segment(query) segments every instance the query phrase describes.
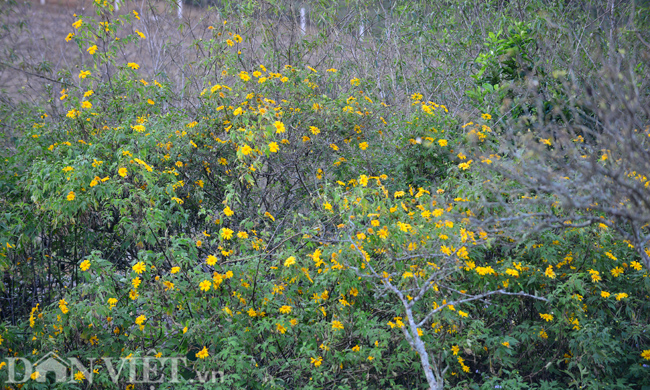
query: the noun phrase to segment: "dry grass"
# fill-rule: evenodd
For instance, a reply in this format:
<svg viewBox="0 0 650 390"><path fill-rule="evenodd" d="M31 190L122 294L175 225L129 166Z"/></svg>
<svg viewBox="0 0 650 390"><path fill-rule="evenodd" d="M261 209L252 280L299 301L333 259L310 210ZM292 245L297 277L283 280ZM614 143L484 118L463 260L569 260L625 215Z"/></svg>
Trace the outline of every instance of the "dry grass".
<svg viewBox="0 0 650 390"><path fill-rule="evenodd" d="M343 81L358 77L373 81L366 91L393 104L398 103L414 90L407 84L413 81L423 93L429 85L417 85L425 80L421 75L452 72L451 68L442 70L440 61L432 60L425 66L417 42L408 42L395 28L402 20L386 20L385 24L367 24L367 31L375 31L374 35L358 36L358 10L346 9L326 23L315 14L308 14L309 23L305 34L300 30L298 9L280 10L270 5L261 5L255 14L240 18L237 14L225 15L222 9L183 5L183 18L179 21L175 5L168 2L143 0L124 4L117 14L126 14L136 10L142 17L132 25L127 25L119 35L133 34L136 28L148 37L138 45L130 45L118 53L116 64L136 62L141 66L139 71L142 76L170 80L180 100L196 94L214 79L224 65L217 57L206 63L209 48L203 46L221 30L239 33L244 38L244 42L226 50L241 51L238 67L251 69L263 63L272 70L279 71L287 64L308 64L318 69L338 68ZM36 1L23 3L16 7L15 19L23 22L23 28L14 28L0 42L13 53L12 67L0 67L0 85L14 100L35 101L56 97L64 82L77 82L76 77L60 78L67 71L74 76L81 69L92 69L92 57L73 41L65 42L67 34L75 31L71 25L77 18L73 15L113 19L116 15L96 15L96 9L92 2L77 0L55 0L43 5ZM327 93L334 88L348 88L347 81L340 84L327 86L322 93ZM116 69L102 69L92 73L105 77ZM51 94L45 93L47 84L52 87ZM227 27L223 27L224 19L228 20ZM207 29L211 25L215 26L214 30Z"/></svg>
<svg viewBox="0 0 650 390"><path fill-rule="evenodd" d="M0 86L8 96L18 100L36 100L44 94L46 85L50 85L56 90L65 85L65 80L60 80L59 72L69 70L74 74L75 70L92 68L93 64L92 57L76 44L75 40L65 42L66 35L76 30L71 26L78 16L92 16L98 19L105 19L108 15L97 16L93 2L78 0L55 0L42 5L37 1L26 2L19 4L8 18L13 25L8 34L2 37L3 49L13 63L0 68ZM163 53L165 48L183 46L184 51L188 49L192 40L196 38L198 30L206 30L209 10L202 8L183 5L183 20L178 19L175 12L168 4L161 2L151 3L142 2L124 4L116 14L120 16L136 10L144 17L117 36L123 36L138 29L144 32L149 38L141 45L130 45L121 52L117 62L138 62L141 66L141 72L146 75L152 75L162 72L173 74L168 67L174 64ZM178 27L182 22L184 29L180 32ZM176 54L185 55L177 50ZM115 15L109 17L114 20Z"/></svg>

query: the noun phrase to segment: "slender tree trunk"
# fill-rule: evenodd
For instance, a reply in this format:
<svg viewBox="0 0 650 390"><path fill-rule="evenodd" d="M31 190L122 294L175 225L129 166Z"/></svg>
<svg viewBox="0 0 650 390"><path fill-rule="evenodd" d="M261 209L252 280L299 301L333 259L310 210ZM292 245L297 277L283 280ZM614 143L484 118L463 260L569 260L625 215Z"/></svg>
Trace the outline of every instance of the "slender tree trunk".
<svg viewBox="0 0 650 390"><path fill-rule="evenodd" d="M417 332L417 326L414 321L412 312L410 307L405 304L406 313L408 317L408 326L402 328L408 342L416 351L420 357L421 363L423 369L428 383L431 390L443 390L444 386L444 381L442 377L439 373L440 371L434 361L434 367L431 366L431 363L424 343Z"/></svg>

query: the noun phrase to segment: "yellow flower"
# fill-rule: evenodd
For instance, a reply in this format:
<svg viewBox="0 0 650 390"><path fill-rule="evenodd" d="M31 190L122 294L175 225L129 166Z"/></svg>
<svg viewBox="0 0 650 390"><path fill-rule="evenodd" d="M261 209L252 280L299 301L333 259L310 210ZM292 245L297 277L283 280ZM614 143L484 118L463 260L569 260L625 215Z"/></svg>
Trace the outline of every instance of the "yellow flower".
<svg viewBox="0 0 650 390"><path fill-rule="evenodd" d="M146 265L144 264L145 263L141 261L132 266L133 271L137 273L138 274L142 274L145 270L146 272Z"/></svg>
<svg viewBox="0 0 650 390"><path fill-rule="evenodd" d="M444 245L442 246L441 247L441 252L446 255L449 256L450 256L452 252L450 248Z"/></svg>
<svg viewBox="0 0 650 390"><path fill-rule="evenodd" d="M485 113L481 115L482 119L486 120L490 120L492 118L490 114L486 113Z"/></svg>
<svg viewBox="0 0 650 390"><path fill-rule="evenodd" d="M89 71L85 71L81 70L78 76L81 79L85 79L86 77L91 75L91 72Z"/></svg>
<svg viewBox="0 0 650 390"><path fill-rule="evenodd" d="M516 270L511 269L507 269L506 272L506 274L514 277L518 277L519 276L519 272Z"/></svg>
<svg viewBox="0 0 650 390"><path fill-rule="evenodd" d="M443 139L439 139L438 141L439 145L445 147L443 146L447 146L448 143L447 140Z"/></svg>
<svg viewBox="0 0 650 390"><path fill-rule="evenodd" d="M280 121L276 121L273 125L276 129L276 133L279 134L284 133L286 129L285 125L281 122Z"/></svg>
<svg viewBox="0 0 650 390"><path fill-rule="evenodd" d="M146 39L146 36L141 32L137 30L135 30L135 33L139 35L138 36L142 39Z"/></svg>
<svg viewBox="0 0 650 390"><path fill-rule="evenodd" d="M366 150L368 147L369 146L367 142L363 142L359 144L359 148L362 150Z"/></svg>
<svg viewBox="0 0 650 390"><path fill-rule="evenodd" d="M366 187L368 183L369 179L369 177L365 175L361 174L359 178L359 184L360 184L364 187Z"/></svg>
<svg viewBox="0 0 650 390"><path fill-rule="evenodd" d="M592 269L591 268L588 272L590 273L592 280L595 283L600 281L601 279L601 275L600 277L599 272Z"/></svg>
<svg viewBox="0 0 650 390"><path fill-rule="evenodd" d="M86 271L90 268L91 264L89 260L85 260L80 264L80 268L82 271Z"/></svg>
<svg viewBox="0 0 650 390"><path fill-rule="evenodd" d="M200 359L204 359L209 356L209 354L206 346L204 346L204 347L201 351L197 352L195 356Z"/></svg>
<svg viewBox="0 0 650 390"><path fill-rule="evenodd" d="M458 313L459 315L463 317L467 317L468 315L469 314L463 311L459 310Z"/></svg>
<svg viewBox="0 0 650 390"><path fill-rule="evenodd" d="M336 321L336 320L332 322L332 329L335 330L339 330L337 329L343 330L344 328L343 324L339 321Z"/></svg>
<svg viewBox="0 0 650 390"><path fill-rule="evenodd" d="M81 105L82 108L87 109L92 108L92 103L91 103L87 101L83 101Z"/></svg>
<svg viewBox="0 0 650 390"><path fill-rule="evenodd" d="M323 358L319 356L318 358L311 358L311 363L314 364L315 367L319 367L322 363Z"/></svg>
<svg viewBox="0 0 650 390"><path fill-rule="evenodd" d="M310 126L310 128L309 128L312 134L316 135L320 133L320 129L318 129L318 128L314 126Z"/></svg>
<svg viewBox="0 0 650 390"><path fill-rule="evenodd" d="M67 43L68 42L76 35L73 33L69 33L65 39Z"/></svg>
<svg viewBox="0 0 650 390"><path fill-rule="evenodd" d="M222 238L226 240L230 240L232 238L234 231L228 228L222 228L220 234Z"/></svg>
<svg viewBox="0 0 650 390"><path fill-rule="evenodd" d="M67 307L67 303L68 304L65 300L66 299L61 299L59 302L59 307L63 314L67 314L69 311Z"/></svg>
<svg viewBox="0 0 650 390"><path fill-rule="evenodd" d="M268 211L266 212L265 212L264 216L268 217L269 218L270 218L274 223L275 219L272 214L271 215Z"/></svg>
<svg viewBox="0 0 650 390"><path fill-rule="evenodd" d="M82 24L82 19L79 19L75 21L72 25L75 29L78 29Z"/></svg>
<svg viewBox="0 0 650 390"><path fill-rule="evenodd" d="M37 371L33 373L30 376L31 379L34 380L38 379L40 377L40 373Z"/></svg>
<svg viewBox="0 0 650 390"><path fill-rule="evenodd" d="M650 360L650 348L649 350L645 350L641 353L641 357L642 357L646 360Z"/></svg>
<svg viewBox="0 0 650 390"><path fill-rule="evenodd" d="M295 258L292 255L285 260L284 265L286 267L290 267L290 266L295 264L296 262Z"/></svg>
<svg viewBox="0 0 650 390"><path fill-rule="evenodd" d="M291 313L292 309L292 307L290 306L284 305L286 306L281 306L279 309L280 313L284 314L288 314Z"/></svg>
<svg viewBox="0 0 650 390"><path fill-rule="evenodd" d="M211 266L215 265L217 261L217 257L213 255L209 255L206 259L206 263Z"/></svg>
<svg viewBox="0 0 650 390"><path fill-rule="evenodd" d="M545 276L546 276L552 279L555 279L556 275L554 272L553 267L554 266L549 265L545 271Z"/></svg>
<svg viewBox="0 0 650 390"><path fill-rule="evenodd" d="M88 53L92 55L96 52L98 48L96 47L98 46L94 45L90 47L87 50Z"/></svg>
<svg viewBox="0 0 650 390"><path fill-rule="evenodd" d="M250 79L250 77L248 73L244 71L242 71L241 73L240 71L239 77L244 81L249 81Z"/></svg>
<svg viewBox="0 0 650 390"><path fill-rule="evenodd" d="M122 177L126 177L127 175L127 168L123 167L122 167L118 169L118 174Z"/></svg>
<svg viewBox="0 0 650 390"><path fill-rule="evenodd" d="M553 320L553 315L549 314L544 314L540 313L540 317L548 322Z"/></svg>
<svg viewBox="0 0 650 390"><path fill-rule="evenodd" d="M131 68L132 69L136 70L139 69L139 65L136 63L130 62L126 64L128 65L127 66Z"/></svg>
<svg viewBox="0 0 650 390"><path fill-rule="evenodd" d="M248 234L244 231L241 231L237 233L237 237L241 239L245 239L248 238Z"/></svg>
<svg viewBox="0 0 650 390"><path fill-rule="evenodd" d="M619 301L623 299L628 297L628 294L626 293L620 293L616 295L616 300Z"/></svg>
<svg viewBox="0 0 650 390"><path fill-rule="evenodd" d="M607 298L611 295L609 292L605 291L601 291L600 295L602 296L600 297Z"/></svg>
<svg viewBox="0 0 650 390"><path fill-rule="evenodd" d="M179 272L180 271L180 267L172 267L170 271L170 273L175 274Z"/></svg>
<svg viewBox="0 0 650 390"><path fill-rule="evenodd" d="M288 330L281 324L277 323L276 326L277 331L278 331L282 334L283 334Z"/></svg>
<svg viewBox="0 0 650 390"><path fill-rule="evenodd" d="M502 342L502 346L503 345L508 348L510 348L510 346L509 342L505 341L506 342Z"/></svg>
<svg viewBox="0 0 650 390"><path fill-rule="evenodd" d="M201 282L200 282L199 286L201 291L209 291L212 284L209 280L205 280Z"/></svg>
<svg viewBox="0 0 650 390"><path fill-rule="evenodd" d="M642 265L638 262L636 261L632 261L630 264L631 267L636 270L639 271L642 269Z"/></svg>
<svg viewBox="0 0 650 390"><path fill-rule="evenodd" d="M85 97L89 97L94 94L94 91L93 90L89 90L85 92L83 96Z"/></svg>
<svg viewBox="0 0 650 390"><path fill-rule="evenodd" d="M242 154L247 155L249 155L252 151L253 149L249 146L245 144L241 149Z"/></svg>
<svg viewBox="0 0 650 390"><path fill-rule="evenodd" d="M67 196L66 198L68 201L72 201L75 200L75 195L74 191L70 191Z"/></svg>
<svg viewBox="0 0 650 390"><path fill-rule="evenodd" d="M615 277L617 277L624 273L624 269L621 267L617 267L611 270L611 274Z"/></svg>
<svg viewBox="0 0 650 390"><path fill-rule="evenodd" d="M135 323L138 325L142 325L146 320L147 319L145 315L141 315L136 318Z"/></svg>
<svg viewBox="0 0 650 390"><path fill-rule="evenodd" d="M130 299L135 300L139 297L139 293L137 291L133 290L132 289L129 293L129 295Z"/></svg>

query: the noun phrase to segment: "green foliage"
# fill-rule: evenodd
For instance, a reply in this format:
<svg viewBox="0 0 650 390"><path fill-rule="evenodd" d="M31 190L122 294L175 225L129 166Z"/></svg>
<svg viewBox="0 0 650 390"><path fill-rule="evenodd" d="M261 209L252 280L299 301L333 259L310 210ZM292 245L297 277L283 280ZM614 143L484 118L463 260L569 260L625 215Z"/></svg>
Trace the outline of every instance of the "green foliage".
<svg viewBox="0 0 650 390"><path fill-rule="evenodd" d="M85 361L102 357L135 361L141 374L143 357L186 357L177 384L162 384L160 388L196 388L204 373L220 370L220 382L200 384L200 388L341 388L434 388L422 361L428 362L439 388L478 389L642 388L650 384L643 354L650 347L649 275L633 247L605 225L531 232L524 242L515 242L495 224L489 233L470 219L495 209L480 201L488 180L483 170L502 157L500 131L492 117L506 98L515 100L516 87L536 65L535 49L544 30L539 19L514 24L499 1L478 5L500 17L487 31L477 73L452 86L475 85L466 97L483 110L467 116L443 105L445 94L428 93L426 83L453 77L429 74L433 53L448 62L471 45L449 28L458 16L451 8L437 9L449 18L435 18L433 4L395 4L390 11L406 20L399 27L402 40L434 41L454 52L423 47L419 65L395 58L391 97L380 86L391 78L361 77L369 65L343 61L340 69L328 62L315 65L306 55L327 48L327 36L308 37L286 44L287 51L273 48L271 37L244 33L256 12L281 16L288 4L273 1L268 7L249 3L223 5L218 12L244 18L240 23L219 23L191 45L202 54L183 68L181 97L173 74L150 75L122 54L146 40L134 27L140 16L132 11L118 16L109 4L97 5L97 18L82 16L72 38L80 51L93 57L81 69L59 71L60 92L50 87L47 105L0 103L4 145L0 173L0 270L3 274L0 333L1 356L40 358L52 351ZM106 366L64 388L125 388L129 381L114 383ZM331 27L337 20L336 4L313 5L324 15L318 22ZM23 389L63 388L50 377L46 383L28 380ZM528 212L523 200L528 194L495 212ZM243 47L259 38L264 56L241 53ZM8 369L1 368L0 381L8 382ZM479 36L479 26L471 25L472 40ZM466 11L471 4L459 0L457 7ZM503 177L503 187L519 188ZM540 71L546 85L556 83ZM27 369L18 365L19 378Z"/></svg>

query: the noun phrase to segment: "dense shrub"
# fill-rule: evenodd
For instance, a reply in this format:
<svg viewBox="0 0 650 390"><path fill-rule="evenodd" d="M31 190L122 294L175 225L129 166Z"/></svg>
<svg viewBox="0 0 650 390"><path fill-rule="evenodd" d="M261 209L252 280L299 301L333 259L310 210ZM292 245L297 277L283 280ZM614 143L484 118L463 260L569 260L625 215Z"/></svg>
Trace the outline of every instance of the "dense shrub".
<svg viewBox="0 0 650 390"><path fill-rule="evenodd" d="M589 127L575 118L608 118L579 80L567 84L535 50L546 50L553 24L588 19L585 9L554 4L554 15L511 24L517 6L490 2L483 4L395 4L389 11L398 24L382 27L367 13L372 4L357 5L367 23L391 44L406 42L395 54L371 35L304 34L290 23L293 11L281 2L258 5L222 5L218 22L182 25L192 33L173 42L145 35L145 11L117 13L109 3L95 3L96 16L75 16L71 38L85 62L52 75L63 88L43 87L44 102L3 99L0 105L5 146L0 173L2 299L0 303L0 380L10 388L150 388L148 383L112 380L113 373L100 357L135 363L140 381L144 358L186 357L176 383L156 384L161 388L510 388L514 389L637 388L648 386L650 312L643 196L627 197L611 189L624 181L604 183L605 190L574 204L566 200L593 182L583 179L562 131L575 137L578 130L603 131L586 142L591 153L616 133L616 122ZM35 361L51 352L97 364L94 371L71 370L72 383L55 383L53 375L11 384L9 359L20 356ZM614 177L617 169L636 170L629 180L646 183L644 164L624 156L628 142L605 153L616 157L603 176ZM489 26L468 18L467 42L447 27L465 12L488 12L495 17ZM159 67L137 54L142 46L178 48L168 59L180 66ZM612 110L636 125L648 124L647 111L624 112L625 97L603 87L597 92L621 103ZM336 6L311 5L323 15L314 26L336 27ZM629 206L628 225L621 226L606 205L637 200ZM550 101L558 103L572 91L580 95L557 111L541 109ZM566 187L551 186L569 167L577 172ZM633 100L638 108L647 102L647 86L641 82ZM490 52L466 57L474 38ZM20 364L11 367L19 380L34 370ZM568 53L574 41L557 33L558 45ZM577 62L576 72L608 68ZM630 39L630 51L638 60L644 50ZM269 36L269 21L282 21L276 36ZM204 374L219 369L219 382L204 381ZM525 11L530 13L547 4L532 2ZM175 375L172 366L159 367L168 378ZM419 44L420 55L400 57ZM527 90L532 75L543 81ZM647 137L648 129L638 126L638 138ZM346 55L332 55L350 42ZM205 27L200 39L193 34L197 26ZM609 52L609 60L630 58ZM450 97L468 90L457 102ZM507 38L496 32L506 25Z"/></svg>

